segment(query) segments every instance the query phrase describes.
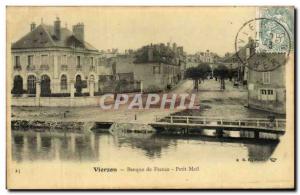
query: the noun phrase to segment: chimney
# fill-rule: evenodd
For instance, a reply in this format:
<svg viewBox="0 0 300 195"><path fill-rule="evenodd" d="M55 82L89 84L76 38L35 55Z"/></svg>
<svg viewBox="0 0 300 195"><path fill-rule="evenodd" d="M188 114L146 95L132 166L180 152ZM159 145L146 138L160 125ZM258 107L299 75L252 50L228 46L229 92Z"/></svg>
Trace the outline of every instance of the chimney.
<svg viewBox="0 0 300 195"><path fill-rule="evenodd" d="M83 23L79 23L73 26L73 33L76 38L81 41L84 42L84 25Z"/></svg>
<svg viewBox="0 0 300 195"><path fill-rule="evenodd" d="M60 40L61 36L61 25L60 27L61 23L61 22L59 18L57 17L55 22L54 20L54 31L55 37L58 39L56 40Z"/></svg>
<svg viewBox="0 0 300 195"><path fill-rule="evenodd" d="M36 25L33 21L30 25L30 30L33 31L36 27Z"/></svg>

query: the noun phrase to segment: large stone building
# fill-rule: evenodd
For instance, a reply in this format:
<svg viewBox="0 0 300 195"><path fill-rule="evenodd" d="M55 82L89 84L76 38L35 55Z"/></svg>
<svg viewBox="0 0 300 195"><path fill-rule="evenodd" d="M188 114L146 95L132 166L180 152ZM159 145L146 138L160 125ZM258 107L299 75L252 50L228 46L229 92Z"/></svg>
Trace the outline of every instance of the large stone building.
<svg viewBox="0 0 300 195"><path fill-rule="evenodd" d="M41 24L36 26L33 22L30 27L30 32L16 42L12 44L11 49L13 70L12 73L12 93L19 96L77 96L87 95L94 96L94 93L99 91L99 87L100 75L111 75L112 73L108 66L102 66L107 62L103 60L99 51L91 45L85 41L84 23L79 23L74 25L72 31L61 26L61 22L58 17L52 25Z"/></svg>
<svg viewBox="0 0 300 195"><path fill-rule="evenodd" d="M178 47L174 42L171 48L170 42L166 45L162 43L160 44L153 44L147 45L141 48L134 52L126 52L125 55L119 55L116 60L116 71L117 79L123 77L123 81L126 78L133 83L132 88L138 90L145 92L150 92L161 91L170 88L178 83L183 77L185 66L185 56L183 51L183 47Z"/></svg>

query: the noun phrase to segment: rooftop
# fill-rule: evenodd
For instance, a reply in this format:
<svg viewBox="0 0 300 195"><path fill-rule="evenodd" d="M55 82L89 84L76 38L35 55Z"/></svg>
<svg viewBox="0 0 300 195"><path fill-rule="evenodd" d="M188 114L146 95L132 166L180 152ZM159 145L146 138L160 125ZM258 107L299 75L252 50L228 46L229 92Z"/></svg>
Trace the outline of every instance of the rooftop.
<svg viewBox="0 0 300 195"><path fill-rule="evenodd" d="M20 49L41 48L53 48L51 47L60 48L80 48L91 51L98 51L97 49L90 44L84 41L79 40L79 39L74 36L73 32L66 28L60 28L60 39L59 39L55 36L54 27L54 26L49 25L41 24L35 28L20 39L14 43L12 45L11 49Z"/></svg>

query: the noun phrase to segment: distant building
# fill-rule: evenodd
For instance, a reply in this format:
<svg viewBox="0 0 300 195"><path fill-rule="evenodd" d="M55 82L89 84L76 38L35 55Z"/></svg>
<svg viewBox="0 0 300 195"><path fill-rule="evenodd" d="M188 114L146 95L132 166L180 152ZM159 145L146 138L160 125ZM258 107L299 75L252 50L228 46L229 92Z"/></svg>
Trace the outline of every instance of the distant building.
<svg viewBox="0 0 300 195"><path fill-rule="evenodd" d="M237 74L233 77L237 77L235 79L238 81L243 82L245 86L247 83L248 75L247 71L248 71L247 67L243 66L241 62L238 58L236 54L237 53L226 53L224 57L217 59L219 60L215 62L218 64L222 64L225 65L228 69L235 72Z"/></svg>
<svg viewBox="0 0 300 195"><path fill-rule="evenodd" d="M198 56L196 55L187 55L186 60L186 68L196 67L199 66L199 65L201 62Z"/></svg>
<svg viewBox="0 0 300 195"><path fill-rule="evenodd" d="M200 61L206 63L214 63L215 61L215 54L211 52L208 50L204 51L206 52L198 52L197 54Z"/></svg>
<svg viewBox="0 0 300 195"><path fill-rule="evenodd" d="M62 95L71 96L87 93L92 96L99 90L98 86L100 75L112 74L110 68L102 65L105 61L101 53L91 45L85 41L84 23L79 23L73 26L73 32L61 26L61 22L58 17L54 22L54 25L49 25L41 24L37 26L33 22L30 27L30 32L16 42L12 44L11 48L13 68L12 74L13 85L12 94L31 96L58 96Z"/></svg>
<svg viewBox="0 0 300 195"><path fill-rule="evenodd" d="M191 67L195 67L202 63L212 64L216 62L218 59L218 58L217 54L214 53L209 51L209 50L204 51L206 52L198 52L194 54L190 55L187 55L186 61L187 65L187 68Z"/></svg>
<svg viewBox="0 0 300 195"><path fill-rule="evenodd" d="M120 78L120 74L124 78L126 75L128 79L134 76L132 88L138 88L143 91L153 91L164 90L168 87L171 87L177 84L183 76L185 69L185 55L182 47L178 47L175 43L171 46L170 42L167 45L163 44L152 44L145 46L134 52L129 52L127 51L125 55L119 55L116 59L116 74Z"/></svg>

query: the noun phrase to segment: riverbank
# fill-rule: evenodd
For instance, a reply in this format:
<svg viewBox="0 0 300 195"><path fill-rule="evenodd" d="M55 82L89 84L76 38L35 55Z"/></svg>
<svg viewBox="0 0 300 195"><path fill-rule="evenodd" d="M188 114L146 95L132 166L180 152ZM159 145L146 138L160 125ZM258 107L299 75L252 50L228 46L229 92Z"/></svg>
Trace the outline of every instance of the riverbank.
<svg viewBox="0 0 300 195"><path fill-rule="evenodd" d="M193 81L187 80L179 85L181 87L176 87L172 93L180 94L181 93L192 93L196 94L197 101L200 102L200 109L183 110L154 108L146 109L127 109L127 105L123 105L117 110L103 110L98 106L79 107L11 107L11 120L31 120L63 122L104 122L135 123L148 124L156 120L156 116L162 117L167 116L172 114L177 115L197 116L218 117L249 118L267 118L271 113L252 109L245 107L247 103L248 92L243 87L235 89L230 81L226 81L226 90L222 91L219 90L219 82L214 80L209 80L205 81L199 85L199 91L193 90ZM278 118L285 118L285 115L274 115Z"/></svg>

